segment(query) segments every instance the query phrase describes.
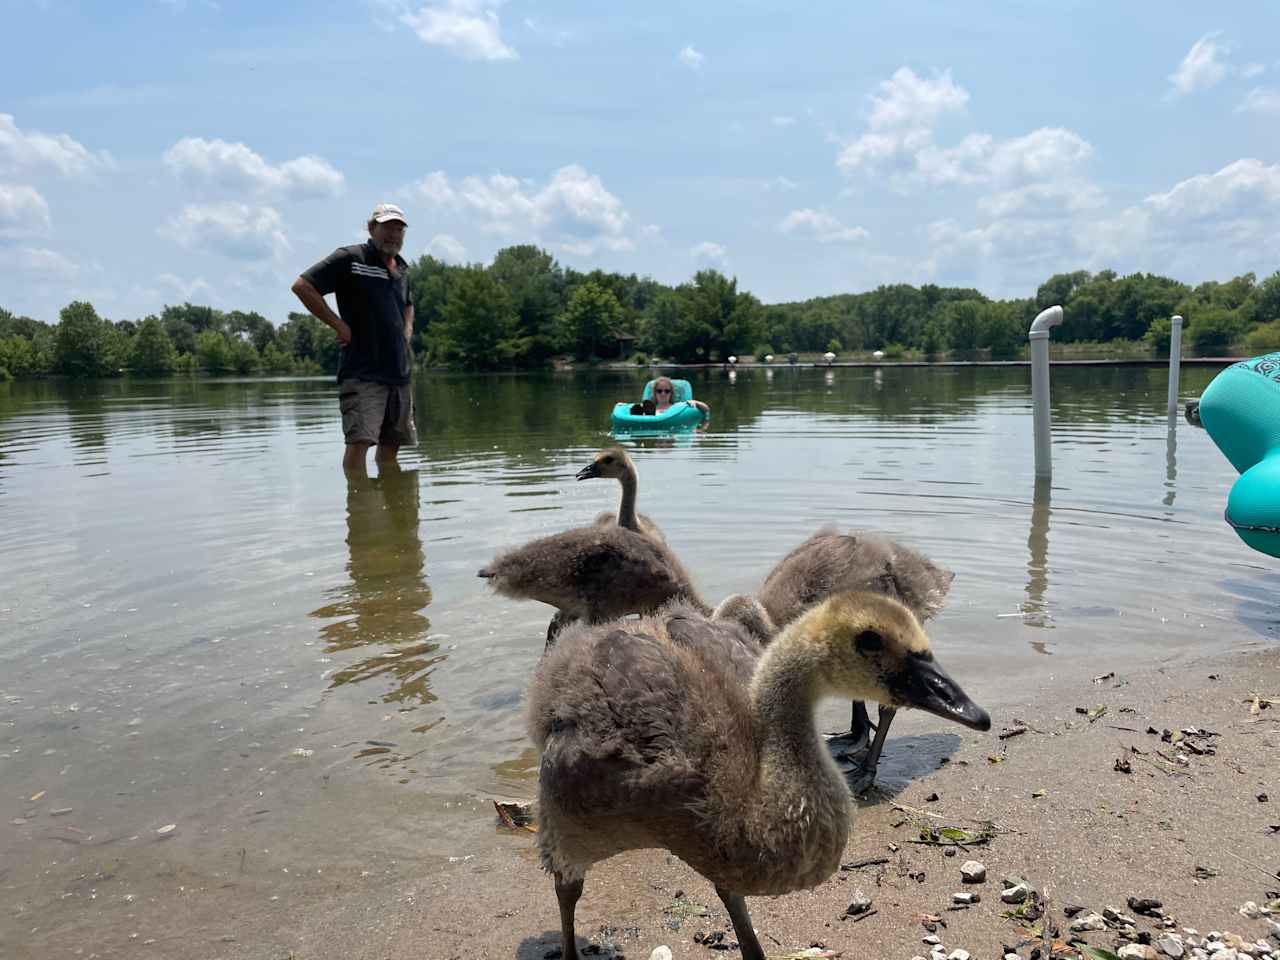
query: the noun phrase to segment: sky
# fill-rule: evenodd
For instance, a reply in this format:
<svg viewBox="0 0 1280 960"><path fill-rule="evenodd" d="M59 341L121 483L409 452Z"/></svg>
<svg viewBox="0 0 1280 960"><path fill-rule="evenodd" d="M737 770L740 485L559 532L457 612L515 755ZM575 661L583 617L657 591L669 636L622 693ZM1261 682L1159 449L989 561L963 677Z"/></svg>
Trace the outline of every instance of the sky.
<svg viewBox="0 0 1280 960"><path fill-rule="evenodd" d="M261 312L277 324L299 306L288 290L295 276L337 246L361 241L374 203L396 201L410 220L403 254L484 263L510 243L539 243L566 266L632 272L675 284L710 266L770 303L905 282L974 287L994 297L1029 296L1052 273L1079 269L1158 272L1191 283L1280 270L1280 3L827 2L701 0L698 4L540 0L359 0L253 3L232 0L0 1L0 307L50 322L69 301L86 298L111 320L136 319L182 301Z"/></svg>

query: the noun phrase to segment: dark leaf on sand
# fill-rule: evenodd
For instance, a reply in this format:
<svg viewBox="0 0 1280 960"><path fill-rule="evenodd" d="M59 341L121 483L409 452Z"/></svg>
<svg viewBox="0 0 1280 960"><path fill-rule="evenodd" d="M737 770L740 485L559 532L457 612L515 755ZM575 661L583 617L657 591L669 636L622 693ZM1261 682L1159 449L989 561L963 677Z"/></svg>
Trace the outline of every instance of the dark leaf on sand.
<svg viewBox="0 0 1280 960"><path fill-rule="evenodd" d="M1208 879L1218 876L1219 872L1214 868L1206 866L1197 865L1194 870L1194 876L1198 879Z"/></svg>

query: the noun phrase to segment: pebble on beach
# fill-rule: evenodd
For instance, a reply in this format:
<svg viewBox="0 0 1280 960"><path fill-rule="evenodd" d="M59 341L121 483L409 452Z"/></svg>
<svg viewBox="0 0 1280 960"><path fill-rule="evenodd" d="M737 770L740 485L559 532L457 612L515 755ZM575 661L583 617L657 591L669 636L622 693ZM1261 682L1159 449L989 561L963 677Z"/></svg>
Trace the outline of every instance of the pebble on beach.
<svg viewBox="0 0 1280 960"><path fill-rule="evenodd" d="M960 867L962 880L965 883L981 883L985 882L987 873L985 865L975 860L968 860Z"/></svg>

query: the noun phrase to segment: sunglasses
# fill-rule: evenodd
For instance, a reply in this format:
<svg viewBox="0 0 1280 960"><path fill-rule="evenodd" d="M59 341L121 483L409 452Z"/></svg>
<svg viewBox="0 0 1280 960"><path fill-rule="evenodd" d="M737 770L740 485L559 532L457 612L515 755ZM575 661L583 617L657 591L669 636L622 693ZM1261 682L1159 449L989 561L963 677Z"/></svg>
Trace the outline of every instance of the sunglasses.
<svg viewBox="0 0 1280 960"><path fill-rule="evenodd" d="M669 394L673 392L670 388L657 388L654 392L658 394Z"/></svg>

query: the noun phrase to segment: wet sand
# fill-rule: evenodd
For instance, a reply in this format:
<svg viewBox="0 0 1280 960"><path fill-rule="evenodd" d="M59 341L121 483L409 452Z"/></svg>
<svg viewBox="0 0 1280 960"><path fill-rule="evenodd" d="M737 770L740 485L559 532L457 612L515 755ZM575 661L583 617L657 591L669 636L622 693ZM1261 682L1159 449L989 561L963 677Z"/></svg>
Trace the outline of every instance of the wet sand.
<svg viewBox="0 0 1280 960"><path fill-rule="evenodd" d="M1094 681L1108 666L1076 664L1026 689L1019 706L999 712L989 735L963 731L919 714L900 717L886 751L886 784L859 803L845 862L887 857L888 862L839 873L814 891L748 901L765 949L780 953L819 942L849 958L928 955L920 915L942 916L938 934L945 946L988 958L1027 939L1027 929L1001 915L1000 878L1019 873L1047 896L1052 918L1061 923L1064 905L1124 908L1127 897L1156 897L1181 927L1234 932L1252 941L1267 934L1266 920L1244 918L1236 911L1246 900L1262 903L1280 889L1280 823L1280 705L1251 714L1247 697L1280 697L1280 650L1190 660ZM64 893L76 910L61 910L56 926L12 884L16 864L0 864L0 957L328 958L545 958L558 946L557 908L550 881L539 869L532 834L495 827L494 846L455 861L371 844L363 861L315 868L299 856L282 865L267 849L242 847L232 835L220 863L137 861L104 846L96 873L87 873ZM605 955L647 959L655 946L667 944L676 958L738 957L697 944L694 936L721 931L732 941L731 926L709 883L663 852L645 851L614 858L591 871L578 912L578 934ZM995 838L947 857L941 847L911 844L923 823L974 828L981 820L995 823ZM1196 754L1145 732L1149 726L1160 730L1196 727L1219 735L1191 741L1213 753ZM295 799L300 812L315 803L356 804L341 781ZM840 919L857 888L872 897L872 913L860 920ZM960 864L976 858L989 869L985 884L962 886ZM422 817L428 834L432 814L405 796L394 815ZM949 912L953 892L978 891L981 904ZM708 914L680 919L679 893ZM1115 949L1115 933L1088 933L1089 943ZM1029 731L1002 741L997 735L1022 723ZM923 766L937 769L908 781L902 773ZM481 800L470 815L496 821ZM1075 709L1106 707L1093 721ZM1115 771L1117 758L1129 759L1132 774ZM1196 867L1209 867L1217 875L1197 879ZM305 822L286 827L306 834Z"/></svg>

